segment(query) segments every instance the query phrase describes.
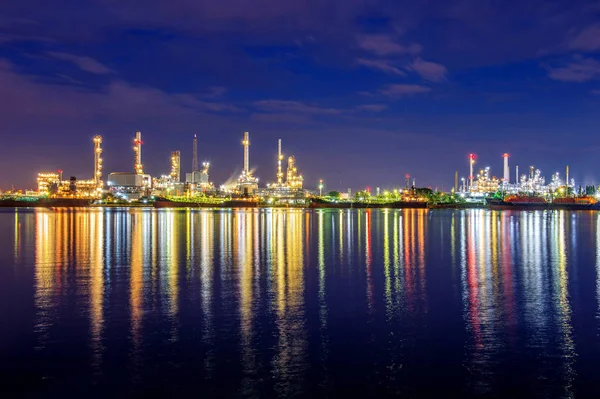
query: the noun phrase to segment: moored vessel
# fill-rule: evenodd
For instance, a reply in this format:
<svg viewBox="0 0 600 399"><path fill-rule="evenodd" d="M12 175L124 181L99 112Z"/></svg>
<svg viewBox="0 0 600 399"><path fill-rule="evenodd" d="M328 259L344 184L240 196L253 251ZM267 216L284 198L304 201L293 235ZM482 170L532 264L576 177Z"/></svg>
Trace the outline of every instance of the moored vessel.
<svg viewBox="0 0 600 399"><path fill-rule="evenodd" d="M569 197L565 197L557 198L550 202L544 198L539 196L517 195L511 195L501 199L487 199L488 207L493 210L600 210L600 204L595 198L587 196Z"/></svg>

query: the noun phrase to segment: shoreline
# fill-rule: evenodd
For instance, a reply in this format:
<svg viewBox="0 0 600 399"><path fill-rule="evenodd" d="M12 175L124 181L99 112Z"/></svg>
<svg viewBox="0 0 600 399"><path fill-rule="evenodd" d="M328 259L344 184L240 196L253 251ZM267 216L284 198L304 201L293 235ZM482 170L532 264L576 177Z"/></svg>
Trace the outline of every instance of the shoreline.
<svg viewBox="0 0 600 399"><path fill-rule="evenodd" d="M123 208L177 209L195 209L199 208L212 209L331 209L417 209L440 210L458 210L479 209L499 211L533 211L556 210L579 211L600 211L600 205L591 206L578 204L535 204L535 206L522 206L518 205L508 206L502 206L486 204L470 203L440 204L432 204L422 201L401 201L389 203L365 203L343 202L334 203L318 201L314 201L303 204L267 204L245 199L236 199L213 203L207 202L190 202L158 201L146 204L142 203L115 203L93 204L91 200L83 199L41 199L36 201L18 200L0 200L0 209L19 208Z"/></svg>

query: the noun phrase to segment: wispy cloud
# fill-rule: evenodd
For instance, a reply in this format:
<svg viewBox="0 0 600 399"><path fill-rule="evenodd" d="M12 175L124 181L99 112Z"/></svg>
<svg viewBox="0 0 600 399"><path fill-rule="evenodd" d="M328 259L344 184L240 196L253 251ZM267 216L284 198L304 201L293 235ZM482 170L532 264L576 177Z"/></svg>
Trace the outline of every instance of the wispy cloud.
<svg viewBox="0 0 600 399"><path fill-rule="evenodd" d="M423 79L433 82L439 82L444 80L446 76L447 70L445 66L440 64L424 60L419 57L414 60L410 67L414 71L420 75Z"/></svg>
<svg viewBox="0 0 600 399"><path fill-rule="evenodd" d="M273 112L288 112L295 113L318 114L329 114L329 115L342 113L342 110L338 109L321 107L301 102L284 100L262 100L254 102L254 106L261 110Z"/></svg>
<svg viewBox="0 0 600 399"><path fill-rule="evenodd" d="M365 67L400 76L406 76L406 72L393 65L392 62L384 60L375 60L363 59L359 59L355 62L359 65L365 66Z"/></svg>
<svg viewBox="0 0 600 399"><path fill-rule="evenodd" d="M227 91L227 88L220 86L212 86L207 89L205 94L202 96L209 98L214 98L223 96Z"/></svg>
<svg viewBox="0 0 600 399"><path fill-rule="evenodd" d="M426 86L415 84L392 84L394 85L389 85L379 91L381 94L392 97L396 97L408 95L427 93L431 91L431 88Z"/></svg>
<svg viewBox="0 0 600 399"><path fill-rule="evenodd" d="M361 111L376 112L380 112L385 110L389 107L388 106L384 104L362 104L364 105L359 105L355 107L356 109Z"/></svg>
<svg viewBox="0 0 600 399"><path fill-rule="evenodd" d="M573 50L588 51L595 51L600 49L600 24L596 24L587 27L581 31L569 42L568 47Z"/></svg>
<svg viewBox="0 0 600 399"><path fill-rule="evenodd" d="M414 43L407 46L398 43L389 35L378 34L380 35L362 35L357 38L357 44L359 48L373 53L379 56L411 54L417 54L421 52L422 48L419 44Z"/></svg>
<svg viewBox="0 0 600 399"><path fill-rule="evenodd" d="M551 79L568 82L586 82L600 77L600 62L590 58L581 58L577 57L575 61L570 63L563 67L548 68L548 75Z"/></svg>
<svg viewBox="0 0 600 399"><path fill-rule="evenodd" d="M101 75L104 74L108 74L112 72L110 68L109 68L97 61L89 57L83 56L79 56L67 53L57 52L47 52L46 54L51 57L55 59L73 63L78 66L81 70L92 73Z"/></svg>

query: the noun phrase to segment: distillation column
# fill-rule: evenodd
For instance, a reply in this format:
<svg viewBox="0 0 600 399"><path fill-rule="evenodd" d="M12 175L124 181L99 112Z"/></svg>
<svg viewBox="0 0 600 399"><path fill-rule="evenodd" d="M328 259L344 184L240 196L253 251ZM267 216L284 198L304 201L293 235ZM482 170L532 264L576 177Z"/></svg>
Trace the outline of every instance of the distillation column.
<svg viewBox="0 0 600 399"><path fill-rule="evenodd" d="M102 180L102 157L101 159L102 150L101 146L102 142L102 138L100 135L96 135L93 139L94 145L94 180L95 184L98 189L102 189L103 185Z"/></svg>
<svg viewBox="0 0 600 399"><path fill-rule="evenodd" d="M244 174L248 175L249 173L249 144L250 146L249 138L249 134L248 132L244 132L244 138L242 142L244 149Z"/></svg>
<svg viewBox="0 0 600 399"><path fill-rule="evenodd" d="M196 134L194 134L193 147L193 163L192 172L196 172L198 171L198 167L197 148L197 138Z"/></svg>
<svg viewBox="0 0 600 399"><path fill-rule="evenodd" d="M283 182L282 162L283 158L282 152L281 149L281 139L279 139L278 142L278 161L277 182L280 187L281 186Z"/></svg>
<svg viewBox="0 0 600 399"><path fill-rule="evenodd" d="M171 171L170 175L172 180L175 182L180 182L180 151L173 151L171 155Z"/></svg>
<svg viewBox="0 0 600 399"><path fill-rule="evenodd" d="M136 135L134 141L134 165L135 173L138 174L143 174L142 156L141 151L141 147L143 143L141 137L141 132L136 132Z"/></svg>
<svg viewBox="0 0 600 399"><path fill-rule="evenodd" d="M509 154L507 153L506 153L504 155L503 153L504 163L504 185L508 185L510 180L509 158Z"/></svg>
<svg viewBox="0 0 600 399"><path fill-rule="evenodd" d="M469 164L470 168L469 181L469 190L470 192L473 188L473 181L474 177L473 172L474 174L473 169L475 161L475 155L473 154L469 154Z"/></svg>

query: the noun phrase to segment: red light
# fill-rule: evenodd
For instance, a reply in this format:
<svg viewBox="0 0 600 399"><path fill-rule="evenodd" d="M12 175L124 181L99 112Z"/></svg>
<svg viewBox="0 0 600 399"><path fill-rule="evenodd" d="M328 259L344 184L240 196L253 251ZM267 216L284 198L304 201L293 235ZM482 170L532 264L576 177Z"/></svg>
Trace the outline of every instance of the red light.
<svg viewBox="0 0 600 399"><path fill-rule="evenodd" d="M407 173L405 176L406 179L409 179L410 177L409 173L408 175Z"/></svg>

